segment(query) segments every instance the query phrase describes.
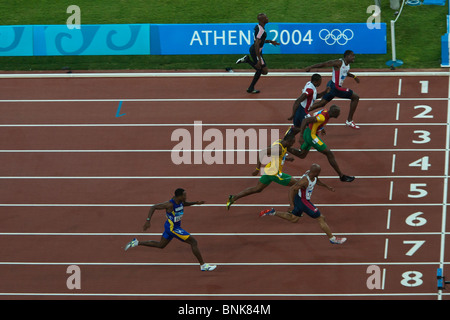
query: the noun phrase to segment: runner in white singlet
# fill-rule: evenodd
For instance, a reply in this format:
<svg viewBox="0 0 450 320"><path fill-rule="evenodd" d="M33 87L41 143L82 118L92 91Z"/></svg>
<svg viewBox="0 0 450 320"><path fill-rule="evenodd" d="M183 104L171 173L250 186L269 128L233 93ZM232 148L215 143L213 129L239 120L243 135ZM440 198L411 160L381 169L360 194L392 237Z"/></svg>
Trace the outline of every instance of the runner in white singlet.
<svg viewBox="0 0 450 320"><path fill-rule="evenodd" d="M309 110L310 112L318 108L322 108L335 97L343 98L351 100L349 113L346 122L347 126L354 129L359 129L360 127L355 124L353 120L353 116L356 110L359 100L359 96L351 90L342 86L346 77L351 77L358 83L360 83L359 77L349 72L350 68L350 64L354 62L355 56L351 49L344 52L344 58L340 59L332 60L310 66L304 69L308 72L314 68L333 67L332 79L326 85L331 89L328 93L324 95L321 101L314 103Z"/></svg>
<svg viewBox="0 0 450 320"><path fill-rule="evenodd" d="M292 128L294 134L297 134L304 118L309 116L309 108L313 105L317 98L321 98L327 93L329 89L327 89L322 92L318 93L317 88L321 85L322 81L322 76L316 73L311 76L311 80L308 82L306 84L302 91L302 93L297 99L294 103L292 113L288 120L293 120L293 124Z"/></svg>
<svg viewBox="0 0 450 320"><path fill-rule="evenodd" d="M348 239L344 238L339 238L334 236L320 211L311 203L310 199L315 186L317 185L322 186L334 192L334 188L327 185L318 179L321 169L321 167L317 164L313 164L310 168L295 185L291 187L289 195L290 203L289 212L276 211L275 209L268 209L260 212L260 217L267 216L276 216L294 223L298 222L300 218L305 213L312 218L317 220L321 229L325 232L332 244L342 244Z"/></svg>

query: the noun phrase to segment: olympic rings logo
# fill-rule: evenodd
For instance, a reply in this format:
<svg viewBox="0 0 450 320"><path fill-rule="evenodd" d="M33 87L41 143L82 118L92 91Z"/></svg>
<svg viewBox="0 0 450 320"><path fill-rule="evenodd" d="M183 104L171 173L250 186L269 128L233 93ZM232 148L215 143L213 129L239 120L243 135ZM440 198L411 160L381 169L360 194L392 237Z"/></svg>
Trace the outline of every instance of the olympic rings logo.
<svg viewBox="0 0 450 320"><path fill-rule="evenodd" d="M331 46L337 43L342 46L347 44L348 42L349 41L353 39L354 35L353 31L350 29L346 29L342 31L338 29L332 29L334 30L330 31L327 29L323 29L319 32L319 36L321 40L325 41L326 44Z"/></svg>

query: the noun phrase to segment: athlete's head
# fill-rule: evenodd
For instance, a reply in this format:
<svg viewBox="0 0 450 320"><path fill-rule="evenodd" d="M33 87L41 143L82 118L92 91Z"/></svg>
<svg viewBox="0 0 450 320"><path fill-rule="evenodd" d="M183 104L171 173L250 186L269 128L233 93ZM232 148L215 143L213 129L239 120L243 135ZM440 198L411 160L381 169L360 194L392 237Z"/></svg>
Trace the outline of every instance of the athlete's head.
<svg viewBox="0 0 450 320"><path fill-rule="evenodd" d="M315 87L319 87L321 85L322 79L321 75L316 73L311 76L311 82Z"/></svg>
<svg viewBox="0 0 450 320"><path fill-rule="evenodd" d="M319 165L315 163L311 165L310 170L310 175L313 177L318 177L321 171L321 169L320 165Z"/></svg>
<svg viewBox="0 0 450 320"><path fill-rule="evenodd" d="M329 113L330 117L334 118L338 118L338 117L340 114L340 108L336 105L332 105L329 109Z"/></svg>
<svg viewBox="0 0 450 320"><path fill-rule="evenodd" d="M350 50L346 50L344 53L344 60L348 63L353 63L355 58L355 56L354 52Z"/></svg>
<svg viewBox="0 0 450 320"><path fill-rule="evenodd" d="M177 190L176 188L174 195L175 199L182 201L186 201L186 191L184 189L180 188L178 188Z"/></svg>
<svg viewBox="0 0 450 320"><path fill-rule="evenodd" d="M284 145L289 148L293 146L295 142L295 136L291 131L285 135L283 139Z"/></svg>
<svg viewBox="0 0 450 320"><path fill-rule="evenodd" d="M265 24L266 24L270 21L269 20L266 14L264 13L259 13L257 17L258 22Z"/></svg>

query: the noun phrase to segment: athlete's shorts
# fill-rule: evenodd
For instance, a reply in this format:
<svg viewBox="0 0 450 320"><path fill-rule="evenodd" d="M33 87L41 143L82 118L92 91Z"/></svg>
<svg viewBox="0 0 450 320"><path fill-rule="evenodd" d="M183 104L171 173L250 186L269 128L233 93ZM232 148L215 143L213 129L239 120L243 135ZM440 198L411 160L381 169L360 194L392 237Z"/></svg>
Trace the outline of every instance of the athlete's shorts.
<svg viewBox="0 0 450 320"><path fill-rule="evenodd" d="M305 112L307 111L301 106L300 105L297 109L293 119L293 125L296 127L300 127L302 122L304 118L309 117L311 116Z"/></svg>
<svg viewBox="0 0 450 320"><path fill-rule="evenodd" d="M328 85L326 86L331 88L330 92L326 93L323 97L324 100L329 101L330 101L335 97L350 99L352 98L353 92L351 89L344 88L339 86L337 88L335 84L331 79L327 84Z"/></svg>
<svg viewBox="0 0 450 320"><path fill-rule="evenodd" d="M272 182L274 182L284 186L288 186L292 178L293 177L289 175L284 173L280 173L282 174L272 175L265 175L267 174L262 175L260 179L258 180L262 183L266 185L268 185Z"/></svg>
<svg viewBox="0 0 450 320"><path fill-rule="evenodd" d="M172 240L174 238L184 242L185 241L189 238L190 234L179 226L172 224L174 223L168 220L164 225L165 229L165 230L162 236L168 240Z"/></svg>
<svg viewBox="0 0 450 320"><path fill-rule="evenodd" d="M291 213L296 216L301 217L303 213L305 213L312 218L316 219L317 218L322 214L320 212L309 200L303 199L302 200L298 194L295 196L294 203L294 209Z"/></svg>
<svg viewBox="0 0 450 320"><path fill-rule="evenodd" d="M317 139L313 139L311 133L311 129L308 127L306 127L303 135L304 141L304 142L301 147L301 150L310 150L312 146L313 147L318 151L320 152L324 151L327 147L327 146L317 135Z"/></svg>
<svg viewBox="0 0 450 320"><path fill-rule="evenodd" d="M249 51L253 61L256 63L258 62L258 55L257 57L256 52L254 44L250 47L250 49ZM264 58L262 52L261 53L261 60L262 58L261 64L261 68L263 68L267 66Z"/></svg>

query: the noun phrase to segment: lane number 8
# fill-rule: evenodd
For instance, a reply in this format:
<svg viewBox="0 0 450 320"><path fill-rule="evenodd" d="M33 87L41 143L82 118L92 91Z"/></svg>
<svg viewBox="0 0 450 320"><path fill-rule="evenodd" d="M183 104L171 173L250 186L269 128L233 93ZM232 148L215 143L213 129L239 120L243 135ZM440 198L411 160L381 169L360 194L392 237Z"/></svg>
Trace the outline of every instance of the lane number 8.
<svg viewBox="0 0 450 320"><path fill-rule="evenodd" d="M408 287L415 287L419 286L423 284L423 280L421 279L423 276L424 275L420 272L416 271L407 271L402 274L402 276L403 278L401 282L402 285Z"/></svg>

